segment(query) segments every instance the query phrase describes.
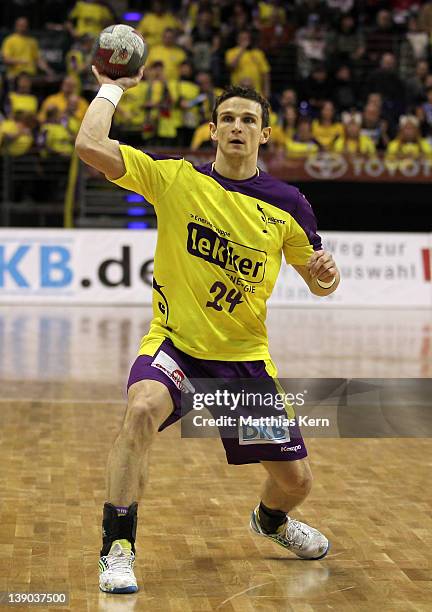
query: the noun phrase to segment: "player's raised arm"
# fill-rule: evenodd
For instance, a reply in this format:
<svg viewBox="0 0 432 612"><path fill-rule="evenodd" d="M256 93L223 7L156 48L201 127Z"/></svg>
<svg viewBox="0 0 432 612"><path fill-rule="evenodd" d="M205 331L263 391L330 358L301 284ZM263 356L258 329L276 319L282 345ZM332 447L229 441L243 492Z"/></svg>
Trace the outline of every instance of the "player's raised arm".
<svg viewBox="0 0 432 612"><path fill-rule="evenodd" d="M135 77L124 77L114 80L100 74L93 65L92 70L101 87L96 97L90 105L85 115L78 133L75 145L78 156L85 162L111 178L120 178L125 172L125 165L120 150L118 141L109 138L109 133L116 106L124 91L138 84L142 78L144 68L142 66Z"/></svg>

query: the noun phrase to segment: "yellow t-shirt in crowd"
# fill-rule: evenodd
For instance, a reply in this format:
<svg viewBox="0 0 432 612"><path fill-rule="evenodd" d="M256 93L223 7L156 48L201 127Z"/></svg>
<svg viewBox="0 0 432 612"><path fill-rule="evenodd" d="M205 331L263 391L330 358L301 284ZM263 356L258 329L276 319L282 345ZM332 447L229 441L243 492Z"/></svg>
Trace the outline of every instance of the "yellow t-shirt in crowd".
<svg viewBox="0 0 432 612"><path fill-rule="evenodd" d="M186 53L180 47L176 46L168 47L164 45L156 45L150 49L148 58L146 62L148 66L157 61L161 61L164 65L164 74L167 81L178 79L179 75L179 68L181 63L187 59Z"/></svg>
<svg viewBox="0 0 432 612"><path fill-rule="evenodd" d="M210 148L211 146L210 127L208 122L207 122L197 127L193 135L190 148L194 151L199 149L202 145L206 144Z"/></svg>
<svg viewBox="0 0 432 612"><path fill-rule="evenodd" d="M9 92L9 99L12 113L14 114L17 112L22 112L30 114L36 114L38 107L38 101L35 95L27 94L22 94L15 92Z"/></svg>
<svg viewBox="0 0 432 612"><path fill-rule="evenodd" d="M261 22L267 25L272 23L275 18L279 24L285 24L286 16L284 8L276 6L274 3L270 3L262 1L258 3L259 16L260 22Z"/></svg>
<svg viewBox="0 0 432 612"><path fill-rule="evenodd" d="M319 120L316 119L312 121L312 135L324 149L331 149L332 146L337 137L344 135L344 129L342 123L338 122L333 123L329 125L325 125L321 124Z"/></svg>
<svg viewBox="0 0 432 612"><path fill-rule="evenodd" d="M374 143L370 137L361 133L358 140L347 139L343 136L338 137L334 143L333 147L333 151L338 153L342 153L366 155L371 155L375 154L376 149Z"/></svg>
<svg viewBox="0 0 432 612"><path fill-rule="evenodd" d="M138 85L125 91L121 98L114 116L114 120L116 124L132 127L142 127L146 117L146 112L144 106L147 103L158 103L160 100L160 93L162 90L162 83L158 81L152 82L149 90L149 82L141 81Z"/></svg>
<svg viewBox="0 0 432 612"><path fill-rule="evenodd" d="M287 156L291 158L303 158L312 155L319 153L319 145L314 142L303 142L297 141L293 139L288 139L285 141L285 145Z"/></svg>
<svg viewBox="0 0 432 612"><path fill-rule="evenodd" d="M70 132L75 138L80 128L81 122L80 120L73 116L69 116L67 119L67 124L66 126L69 132Z"/></svg>
<svg viewBox="0 0 432 612"><path fill-rule="evenodd" d="M83 36L85 34L96 36L106 27L110 24L113 18L113 14L108 7L101 5L97 3L78 1L69 15L70 19L76 19L75 33L79 36Z"/></svg>
<svg viewBox="0 0 432 612"><path fill-rule="evenodd" d="M428 156L432 156L432 146L427 140L422 138L418 142L412 143L403 143L398 139L393 140L387 145L386 155L397 157L419 157L423 155Z"/></svg>
<svg viewBox="0 0 432 612"><path fill-rule="evenodd" d="M39 48L37 40L29 36L24 36L15 32L5 38L1 48L1 52L4 58L9 58L15 60L20 60L20 63L15 65L9 65L5 63L7 77L11 78L23 72L33 75L37 73L37 63L39 56Z"/></svg>
<svg viewBox="0 0 432 612"><path fill-rule="evenodd" d="M194 82L180 80L168 81L168 88L172 98L175 103L174 113L174 117L177 127L186 127L195 128L199 122L199 114L198 107L196 106L189 108L183 109L179 107L179 103L180 99L187 102L191 102L192 100L196 99L199 94L199 88Z"/></svg>
<svg viewBox="0 0 432 612"><path fill-rule="evenodd" d="M270 143L274 144L278 146L285 146L287 141L293 138L295 133L295 128L291 127L284 129L281 125L277 124L272 126L272 130L270 139Z"/></svg>
<svg viewBox="0 0 432 612"><path fill-rule="evenodd" d="M57 153L64 156L71 156L74 148L73 140L73 136L65 126L60 123L46 123L41 125L40 132L44 154L53 154Z"/></svg>
<svg viewBox="0 0 432 612"><path fill-rule="evenodd" d="M126 168L125 174L112 182L128 190L141 194L154 206L158 221L158 238L154 260L153 291L153 318L149 332L142 340L139 353L153 355L165 338L169 338L177 348L196 358L233 361L269 359L266 325L266 303L271 294L278 275L283 254L287 263L295 265L306 265L313 252L321 248L321 240L316 231L316 220L310 205L298 189L259 171L250 179L237 181L223 177L216 172L212 163L196 167L184 159L171 159L146 153L122 144L120 148Z"/></svg>
<svg viewBox="0 0 432 612"><path fill-rule="evenodd" d="M159 15L150 12L143 17L139 23L136 29L141 32L146 42L150 47L162 44L162 36L166 28L177 29L181 29L181 24L172 13L169 12Z"/></svg>
<svg viewBox="0 0 432 612"><path fill-rule="evenodd" d="M45 121L47 109L50 107L54 107L58 108L61 113L65 113L68 103L67 99L63 92L58 92L57 94L53 94L47 97L42 103L38 118L41 123ZM87 101L83 98L79 96L78 103L78 107L76 112L74 116L81 121L85 114L89 105Z"/></svg>
<svg viewBox="0 0 432 612"><path fill-rule="evenodd" d="M245 78L251 79L254 88L261 93L263 92L264 76L270 72L270 66L264 53L258 49L252 49L244 51L235 69L231 71L231 85L237 85ZM225 60L228 68L241 51L241 47L235 47L228 50L225 55Z"/></svg>
<svg viewBox="0 0 432 612"><path fill-rule="evenodd" d="M2 152L10 155L14 157L24 155L29 151L33 144L33 137L31 133L20 133L20 126L12 119L7 119L0 124L0 143ZM5 137L10 136L18 136L13 140L7 141L9 140Z"/></svg>
<svg viewBox="0 0 432 612"><path fill-rule="evenodd" d="M295 128L293 127L284 128L278 121L278 117L276 113L272 112L270 114L270 125L272 129L271 133L270 142L275 145L280 146L285 146L287 140L293 138L295 133Z"/></svg>

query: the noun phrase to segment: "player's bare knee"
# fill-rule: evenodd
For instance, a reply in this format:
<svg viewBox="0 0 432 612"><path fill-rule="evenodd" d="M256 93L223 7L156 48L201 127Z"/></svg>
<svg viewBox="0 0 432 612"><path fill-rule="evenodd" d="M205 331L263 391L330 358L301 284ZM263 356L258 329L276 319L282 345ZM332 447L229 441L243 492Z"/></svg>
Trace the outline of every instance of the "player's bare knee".
<svg viewBox="0 0 432 612"><path fill-rule="evenodd" d="M138 435L145 438L151 438L157 431L164 418L164 409L157 397L147 396L140 394L129 400L125 420L123 427L126 433L133 436Z"/></svg>
<svg viewBox="0 0 432 612"><path fill-rule="evenodd" d="M301 494L307 496L312 489L313 479L311 471L308 467L294 472L287 473L281 484L285 492L290 493L296 492L297 494Z"/></svg>

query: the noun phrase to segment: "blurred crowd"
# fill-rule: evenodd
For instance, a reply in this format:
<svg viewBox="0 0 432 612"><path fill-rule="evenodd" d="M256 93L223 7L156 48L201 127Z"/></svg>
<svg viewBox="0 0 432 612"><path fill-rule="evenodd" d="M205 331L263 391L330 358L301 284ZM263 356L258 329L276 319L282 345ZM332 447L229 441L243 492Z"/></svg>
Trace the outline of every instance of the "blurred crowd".
<svg viewBox="0 0 432 612"><path fill-rule="evenodd" d="M293 0L234 1L230 0L135 1L110 3L93 0L64 1L56 0L13 0L3 7L3 21L11 26L3 31L1 45L1 88L0 151L16 157L38 152L44 158L69 159L82 118L97 88L90 69L93 44L100 30L113 23L128 23L142 33L150 48L143 81L123 95L114 118L113 136L139 146L178 146L196 149L211 147L208 125L214 100L229 83L255 88L270 99L273 111L271 115L272 137L268 147L293 159L321 151L373 155L378 151L392 157L432 156L432 2L416 0ZM59 41L53 49L46 50L49 39Z"/></svg>

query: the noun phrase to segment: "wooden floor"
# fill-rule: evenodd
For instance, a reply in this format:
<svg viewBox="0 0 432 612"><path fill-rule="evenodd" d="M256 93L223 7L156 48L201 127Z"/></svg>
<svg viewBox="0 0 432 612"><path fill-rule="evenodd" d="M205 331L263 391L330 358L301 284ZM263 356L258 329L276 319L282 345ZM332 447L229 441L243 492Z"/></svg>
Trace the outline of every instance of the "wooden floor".
<svg viewBox="0 0 432 612"><path fill-rule="evenodd" d="M106 457L123 415L124 382L141 334L147 328L150 315L146 308L4 308L0 308L0 464L0 591L69 591L70 605L50 609L169 612L250 611L432 611L432 444L430 439L308 439L308 446L315 479L313 493L295 515L324 531L331 541L332 548L325 561L309 562L286 556L282 549L248 532L249 513L258 500L263 471L260 466L228 466L219 440L182 440L176 425L161 433L154 447L150 488L140 507L136 572L142 590L135 596L111 596L98 592L97 567ZM426 311L309 310L270 310L269 323L272 351L283 377L432 377L432 314Z"/></svg>

